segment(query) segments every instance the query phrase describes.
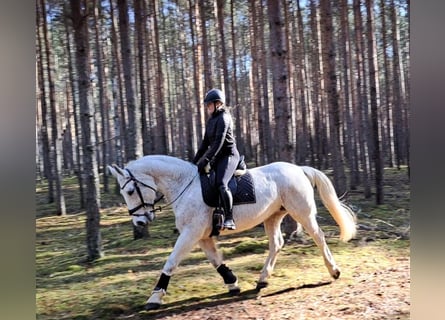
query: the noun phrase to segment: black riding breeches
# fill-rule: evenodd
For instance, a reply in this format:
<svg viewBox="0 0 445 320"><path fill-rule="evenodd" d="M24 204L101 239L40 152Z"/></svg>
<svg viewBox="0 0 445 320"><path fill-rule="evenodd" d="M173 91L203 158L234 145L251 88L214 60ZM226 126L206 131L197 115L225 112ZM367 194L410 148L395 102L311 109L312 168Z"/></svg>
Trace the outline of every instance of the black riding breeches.
<svg viewBox="0 0 445 320"><path fill-rule="evenodd" d="M234 148L234 155L225 156L219 159L216 164L214 168L216 174L215 181L216 187L224 186L227 188L228 184L236 169L239 162L240 158L238 151Z"/></svg>

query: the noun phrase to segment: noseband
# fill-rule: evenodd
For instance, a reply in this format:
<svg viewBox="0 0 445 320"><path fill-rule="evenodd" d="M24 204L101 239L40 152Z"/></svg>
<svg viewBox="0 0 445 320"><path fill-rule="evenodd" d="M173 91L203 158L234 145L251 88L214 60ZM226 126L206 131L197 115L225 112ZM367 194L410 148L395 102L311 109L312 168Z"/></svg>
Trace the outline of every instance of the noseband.
<svg viewBox="0 0 445 320"><path fill-rule="evenodd" d="M128 183L132 182L134 183L134 187L140 199L141 203L133 209L129 209L129 215L134 216L146 216L149 214L145 211L144 214L135 214L139 209L143 208L147 209L149 207L153 208L148 212L153 213L157 211L161 211L161 207L155 208L156 204L163 199L164 195L154 200L154 202L152 203L145 202L140 189L139 184L144 186L152 190L156 193L157 191L156 189L150 186L135 178L135 177L131 172L129 169L125 168L125 170L129 173L130 177L131 178L127 181L125 183L121 188L122 191L125 188Z"/></svg>

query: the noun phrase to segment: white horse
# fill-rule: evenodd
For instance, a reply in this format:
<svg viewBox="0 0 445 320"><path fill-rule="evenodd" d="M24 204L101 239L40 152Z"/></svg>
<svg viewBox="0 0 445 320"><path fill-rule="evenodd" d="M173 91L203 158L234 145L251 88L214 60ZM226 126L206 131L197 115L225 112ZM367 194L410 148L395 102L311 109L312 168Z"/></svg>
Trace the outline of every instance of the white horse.
<svg viewBox="0 0 445 320"><path fill-rule="evenodd" d="M218 270L231 294L240 293L237 278L223 262L222 255L215 245L215 237L210 237L212 226L212 208L205 204L202 196L200 179L195 164L173 157L161 155L150 155L131 162L123 170L115 165L107 167L117 180L135 225L144 225L154 220L155 204L160 199L156 197L157 192L162 193L168 206L172 206L175 216L176 227L179 231L179 236L163 268L158 283L145 304L147 310L160 308L171 276L180 263L196 244L200 246L213 266ZM306 166L299 166L284 162L276 162L263 166L249 169L255 186L256 202L234 206L233 214L237 229L220 231L222 236L244 231L263 223L265 231L269 239L269 254L262 269L257 286L258 290L265 287L276 262L277 255L284 243L280 225L285 215L288 214L303 226L305 230L313 239L321 251L326 266L331 276L336 280L341 274L333 258L320 228L316 220L316 204L314 198L314 187L317 187L323 203L340 227L340 240L347 242L356 235L356 224L355 215L352 210L340 202L329 178L319 170Z"/></svg>

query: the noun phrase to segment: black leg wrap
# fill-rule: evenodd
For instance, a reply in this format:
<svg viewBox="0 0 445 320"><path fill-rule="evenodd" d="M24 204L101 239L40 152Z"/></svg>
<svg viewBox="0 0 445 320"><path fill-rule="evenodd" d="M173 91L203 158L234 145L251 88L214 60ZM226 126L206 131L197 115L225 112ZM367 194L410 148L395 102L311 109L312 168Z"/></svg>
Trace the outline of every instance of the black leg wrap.
<svg viewBox="0 0 445 320"><path fill-rule="evenodd" d="M157 284L155 288L155 290L162 289L167 290L168 284L169 284L170 276L166 275L163 273L162 273Z"/></svg>
<svg viewBox="0 0 445 320"><path fill-rule="evenodd" d="M232 284L236 282L237 281L237 277L232 273L231 269L228 268L225 264L221 264L216 270L217 270L219 274L223 277L225 285L226 284Z"/></svg>
<svg viewBox="0 0 445 320"><path fill-rule="evenodd" d="M262 289L267 287L268 286L268 282L257 282L256 291L258 292Z"/></svg>

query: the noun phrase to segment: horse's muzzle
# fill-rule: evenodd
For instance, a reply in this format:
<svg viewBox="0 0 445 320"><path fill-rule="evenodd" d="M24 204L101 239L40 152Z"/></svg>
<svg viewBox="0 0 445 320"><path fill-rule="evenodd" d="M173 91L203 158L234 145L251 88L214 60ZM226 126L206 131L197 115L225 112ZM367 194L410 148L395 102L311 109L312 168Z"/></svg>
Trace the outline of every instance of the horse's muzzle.
<svg viewBox="0 0 445 320"><path fill-rule="evenodd" d="M136 226L144 226L150 223L154 220L154 215L155 214L146 212L142 215L133 215L133 224Z"/></svg>

